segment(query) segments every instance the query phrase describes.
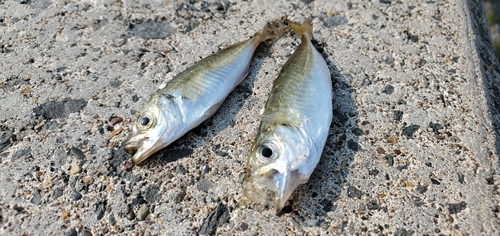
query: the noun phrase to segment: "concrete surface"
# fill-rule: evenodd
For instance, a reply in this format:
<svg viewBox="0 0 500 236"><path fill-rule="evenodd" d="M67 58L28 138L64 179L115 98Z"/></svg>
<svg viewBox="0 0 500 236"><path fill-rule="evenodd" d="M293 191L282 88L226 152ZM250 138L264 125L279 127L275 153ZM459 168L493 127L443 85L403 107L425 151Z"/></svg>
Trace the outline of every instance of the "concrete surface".
<svg viewBox="0 0 500 236"><path fill-rule="evenodd" d="M279 2L263 1L116 1L23 0L0 2L0 174L0 235L193 235L197 234L240 235L298 235L302 234L385 235L500 235L499 115L500 99L498 63L493 55L482 6L479 1L313 0ZM232 93L216 115L178 141L154 156L144 166L131 166L121 144L126 138L136 113L156 89L195 61L235 42L246 39L264 26L267 21L285 15L296 21L312 18L316 43L330 65L334 87L334 119L322 159L309 182L295 191L282 214L260 205L239 206L246 155L259 124L259 116L274 78L300 41L294 36L259 47L248 78Z"/></svg>

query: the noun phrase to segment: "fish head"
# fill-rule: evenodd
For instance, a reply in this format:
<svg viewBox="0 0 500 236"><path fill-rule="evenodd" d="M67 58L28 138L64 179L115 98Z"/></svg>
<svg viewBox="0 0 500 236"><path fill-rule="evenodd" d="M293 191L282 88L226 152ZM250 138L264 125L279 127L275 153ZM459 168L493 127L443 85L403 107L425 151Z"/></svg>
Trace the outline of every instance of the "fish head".
<svg viewBox="0 0 500 236"><path fill-rule="evenodd" d="M172 142L177 138L178 134L182 128L181 118L179 119L181 113L175 103L168 98L157 96L153 96L142 111L132 126L132 131L128 139L124 144L125 151L134 155L132 159L135 164L139 164L143 162L154 153L163 148Z"/></svg>
<svg viewBox="0 0 500 236"><path fill-rule="evenodd" d="M287 127L282 127L270 132L261 133L252 147L248 161L247 174L243 184L244 193L247 198L253 201L274 206L277 211L281 210L292 193L299 185L307 182L318 161L307 159L315 150L314 144L311 143L310 139L296 129Z"/></svg>

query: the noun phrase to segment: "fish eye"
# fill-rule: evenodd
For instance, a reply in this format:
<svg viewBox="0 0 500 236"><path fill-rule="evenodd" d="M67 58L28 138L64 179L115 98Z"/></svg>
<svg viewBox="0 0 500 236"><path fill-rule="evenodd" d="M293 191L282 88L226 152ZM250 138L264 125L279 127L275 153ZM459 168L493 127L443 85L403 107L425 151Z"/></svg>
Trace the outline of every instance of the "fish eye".
<svg viewBox="0 0 500 236"><path fill-rule="evenodd" d="M273 153L272 149L271 149L268 147L263 147L261 150L261 155L264 157L268 158L272 157Z"/></svg>
<svg viewBox="0 0 500 236"><path fill-rule="evenodd" d="M153 126L154 126L155 122L154 116L152 114L148 113L147 113L139 117L137 122L140 129L147 129Z"/></svg>
<svg viewBox="0 0 500 236"><path fill-rule="evenodd" d="M140 121L141 126L147 126L150 122L150 118L146 116L144 117L142 117Z"/></svg>
<svg viewBox="0 0 500 236"><path fill-rule="evenodd" d="M259 147L258 152L259 159L264 162L266 162L277 157L277 150L275 146L271 144L264 144Z"/></svg>

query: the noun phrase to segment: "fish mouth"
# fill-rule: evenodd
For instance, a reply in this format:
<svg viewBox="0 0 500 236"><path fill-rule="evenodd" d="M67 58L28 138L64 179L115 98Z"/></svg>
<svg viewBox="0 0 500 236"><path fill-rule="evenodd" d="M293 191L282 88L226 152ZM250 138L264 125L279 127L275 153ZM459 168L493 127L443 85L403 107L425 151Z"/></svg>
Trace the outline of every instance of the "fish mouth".
<svg viewBox="0 0 500 236"><path fill-rule="evenodd" d="M130 142L126 142L128 143L125 143L124 148L125 151L130 154L133 155L137 152L138 148L138 147L137 143Z"/></svg>
<svg viewBox="0 0 500 236"><path fill-rule="evenodd" d="M128 153L133 155L132 160L136 166L141 164L156 151L156 148L152 147L147 147L143 144L145 143L141 141L128 140L124 145L124 150Z"/></svg>
<svg viewBox="0 0 500 236"><path fill-rule="evenodd" d="M280 173L275 170L270 170L271 173L259 174L254 173L250 176L246 178L243 184L244 191L244 195L249 199L255 202L257 202L274 206L274 207L278 213L284 206L293 189L290 191L288 187L287 189L288 177L287 173Z"/></svg>

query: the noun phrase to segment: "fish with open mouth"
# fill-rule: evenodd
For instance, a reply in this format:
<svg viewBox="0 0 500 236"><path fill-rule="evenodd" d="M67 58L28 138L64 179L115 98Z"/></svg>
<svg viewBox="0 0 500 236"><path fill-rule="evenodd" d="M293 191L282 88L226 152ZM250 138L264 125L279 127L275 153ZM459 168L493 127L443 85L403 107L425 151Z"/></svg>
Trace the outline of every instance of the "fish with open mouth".
<svg viewBox="0 0 500 236"><path fill-rule="evenodd" d="M250 39L240 42L228 47L197 62L167 82L166 86L155 93L146 104L134 124L129 138L124 144L125 151L134 155L132 159L135 164L140 164L157 151L167 146L201 123L215 113L229 93L246 77L253 54L260 43L268 39L276 38L280 35L276 22L271 21L262 30L258 32Z"/></svg>
<svg viewBox="0 0 500 236"><path fill-rule="evenodd" d="M332 118L332 87L329 68L322 56L315 48L311 42L312 36L311 24L307 21L299 25L289 21L289 25L301 38L301 44L286 62L274 84L265 106L258 134L251 148L247 166L247 174L243 183L244 194L248 200L273 206L277 211L281 210L292 193L300 184L306 183L318 163L327 138Z"/></svg>

